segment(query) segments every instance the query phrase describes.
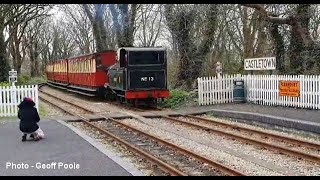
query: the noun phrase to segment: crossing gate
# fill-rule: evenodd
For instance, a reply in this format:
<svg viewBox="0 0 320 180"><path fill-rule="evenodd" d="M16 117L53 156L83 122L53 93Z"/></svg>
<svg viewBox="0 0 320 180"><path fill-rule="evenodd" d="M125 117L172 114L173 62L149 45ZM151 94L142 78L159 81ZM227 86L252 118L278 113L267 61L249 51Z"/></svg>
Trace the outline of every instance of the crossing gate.
<svg viewBox="0 0 320 180"><path fill-rule="evenodd" d="M8 117L17 116L18 110L18 106L22 101L25 97L31 97L34 101L36 105L36 108L39 109L38 87L38 85L25 85L23 86L8 86L0 87L0 117Z"/></svg>

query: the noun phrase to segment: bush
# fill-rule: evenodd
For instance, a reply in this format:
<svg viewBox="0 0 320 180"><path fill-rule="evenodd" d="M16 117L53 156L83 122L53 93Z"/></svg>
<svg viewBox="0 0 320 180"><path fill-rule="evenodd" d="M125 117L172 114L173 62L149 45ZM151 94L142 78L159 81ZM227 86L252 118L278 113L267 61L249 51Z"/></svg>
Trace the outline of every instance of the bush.
<svg viewBox="0 0 320 180"><path fill-rule="evenodd" d="M10 86L11 84L10 83L5 81L6 82L0 82L0 87L6 86Z"/></svg>
<svg viewBox="0 0 320 180"><path fill-rule="evenodd" d="M39 76L41 77L31 77L28 75L22 74L24 75L20 75L19 74L18 79L17 85L33 85L43 83L47 82L46 81L45 77Z"/></svg>
<svg viewBox="0 0 320 180"><path fill-rule="evenodd" d="M175 108L184 104L190 99L190 93L187 92L182 90L174 89L175 90L170 90L170 96L164 100L164 101L159 104L161 107L168 108Z"/></svg>
<svg viewBox="0 0 320 180"><path fill-rule="evenodd" d="M43 77L34 77L30 79L27 83L28 85L32 85L36 84L45 83L46 81L47 80Z"/></svg>
<svg viewBox="0 0 320 180"><path fill-rule="evenodd" d="M18 80L17 85L23 85L30 81L30 79L31 79L29 75L21 74L22 75L18 75L17 82Z"/></svg>
<svg viewBox="0 0 320 180"><path fill-rule="evenodd" d="M17 85L33 85L37 84L44 83L46 82L46 78L41 76L42 77L30 77L29 75L21 74L23 75L18 75L17 80L16 86ZM11 86L11 83L7 82L0 82L0 86Z"/></svg>

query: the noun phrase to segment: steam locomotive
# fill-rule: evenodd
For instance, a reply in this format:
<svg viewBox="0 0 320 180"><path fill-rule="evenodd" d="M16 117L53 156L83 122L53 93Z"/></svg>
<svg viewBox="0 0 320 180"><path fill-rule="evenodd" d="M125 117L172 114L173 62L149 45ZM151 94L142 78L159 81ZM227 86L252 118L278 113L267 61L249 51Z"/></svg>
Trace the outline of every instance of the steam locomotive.
<svg viewBox="0 0 320 180"><path fill-rule="evenodd" d="M90 96L101 96L110 100L117 100L135 105L144 104L154 104L158 101L168 97L169 95L169 91L167 87L167 58L166 49L161 47L153 48L122 47L117 50L109 50L86 55L50 61L46 67L47 83L52 86L64 89L68 91Z"/></svg>

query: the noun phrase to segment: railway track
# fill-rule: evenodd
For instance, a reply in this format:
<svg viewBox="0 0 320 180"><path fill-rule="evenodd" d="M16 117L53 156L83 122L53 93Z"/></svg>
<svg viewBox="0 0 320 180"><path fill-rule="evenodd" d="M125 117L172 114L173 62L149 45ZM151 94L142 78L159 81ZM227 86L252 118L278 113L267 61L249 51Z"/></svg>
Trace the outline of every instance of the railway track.
<svg viewBox="0 0 320 180"><path fill-rule="evenodd" d="M128 126L121 122L111 118L102 116L105 119L103 128L95 124L81 115L66 109L61 105L46 100L41 95L39 99L42 99L71 115L79 117L79 121L95 129L122 144L133 152L146 159L150 162L157 165L161 170L171 175L185 176L188 175L227 175L244 176L244 174L205 157L200 156L192 152L149 134L141 131L132 127ZM94 114L93 111L58 97L55 97L62 102L71 105L75 105L76 107L86 111L86 112Z"/></svg>
<svg viewBox="0 0 320 180"><path fill-rule="evenodd" d="M54 98L59 100L60 101L64 102L66 104L76 107L81 110L85 112L83 114L87 113L90 114L94 114L95 112L74 102L70 101L67 100L59 97L57 97L54 95L50 93L40 90L39 97L42 100L50 104L55 105L55 104L51 102L51 98ZM57 107L60 109L67 113L69 112L65 110L67 108Z"/></svg>
<svg viewBox="0 0 320 180"><path fill-rule="evenodd" d="M197 128L212 132L229 138L238 140L247 143L259 146L264 148L282 153L304 159L306 159L313 162L320 163L320 156L314 153L312 154L298 150L291 149L291 148L286 146L274 144L266 142L265 138L272 138L289 143L295 146L299 146L301 147L306 146L313 149L314 151L319 152L320 150L320 145L310 142L303 141L301 140L269 133L252 129L229 124L210 120L208 119L189 115L185 116L182 115L183 119L187 118L198 122L196 123L189 120L183 120L168 116L162 116L166 119L174 122L183 124L190 127ZM250 134L257 134L264 138L255 139L249 136L243 136L236 133L225 131L224 127L219 129L217 128L213 128L212 125L215 126L220 125L218 126L223 126L227 128L235 129L239 131L244 131Z"/></svg>
<svg viewBox="0 0 320 180"><path fill-rule="evenodd" d="M125 106L119 102L115 101L109 101L105 104L110 104L116 106L120 108L124 108L128 110L136 111L140 112L155 111L161 111L164 109L160 108L159 108L155 106L149 107L151 106L138 107L130 106L132 105ZM48 95L48 96L56 98L57 97L51 94L41 90L42 85L43 86L45 86L48 84L42 83L44 84L39 84L39 88L40 92L42 92L44 94ZM78 108L84 109L81 106ZM79 105L75 104L73 105L77 106Z"/></svg>
<svg viewBox="0 0 320 180"><path fill-rule="evenodd" d="M141 112L156 111L161 111L164 109L160 108L159 108L155 106L142 106L138 107L130 106L132 105L127 106L124 104L122 104L118 102L109 102L106 104L111 104L118 107L127 109L128 110Z"/></svg>
<svg viewBox="0 0 320 180"><path fill-rule="evenodd" d="M294 145L295 146L303 146L311 148L316 151L320 151L320 145L310 142L303 141L301 140L288 137L256 130L239 126L233 125L204 118L189 115L185 116L181 115L181 117L194 119L197 123L181 120L173 117L167 116L161 116L163 118L189 126L202 129L221 135L247 143L255 145L275 151L308 160L313 162L320 163L320 159L319 155L306 153L302 151L294 150L289 147L277 145L265 142L265 138L271 138L286 142ZM240 131L244 131L251 134L257 134L263 137L259 139L254 139L250 137L246 137L235 133L226 132L222 130L207 126L208 124L215 126L223 126L224 128L228 128L235 129ZM92 115L96 113L84 107L80 106L76 104L72 104ZM138 108L130 107L126 109L134 110L138 110L143 111ZM58 98L66 103L72 103L64 99ZM53 97L51 94L45 93L48 95Z"/></svg>

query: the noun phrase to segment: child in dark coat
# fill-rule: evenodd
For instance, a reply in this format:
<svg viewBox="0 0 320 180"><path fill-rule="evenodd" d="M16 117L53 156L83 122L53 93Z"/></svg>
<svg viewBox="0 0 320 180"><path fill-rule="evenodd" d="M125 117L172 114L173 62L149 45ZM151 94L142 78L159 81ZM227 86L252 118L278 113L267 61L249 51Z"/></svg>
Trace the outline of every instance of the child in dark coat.
<svg viewBox="0 0 320 180"><path fill-rule="evenodd" d="M35 104L31 98L24 98L24 99L20 104L19 106L18 117L20 119L20 123L19 127L21 131L22 133L23 131L22 141L26 141L27 137L27 134L30 134L30 137L36 140L38 140L36 131L40 128L39 127L37 123L41 120L40 119L37 109L33 106L35 106Z"/></svg>

